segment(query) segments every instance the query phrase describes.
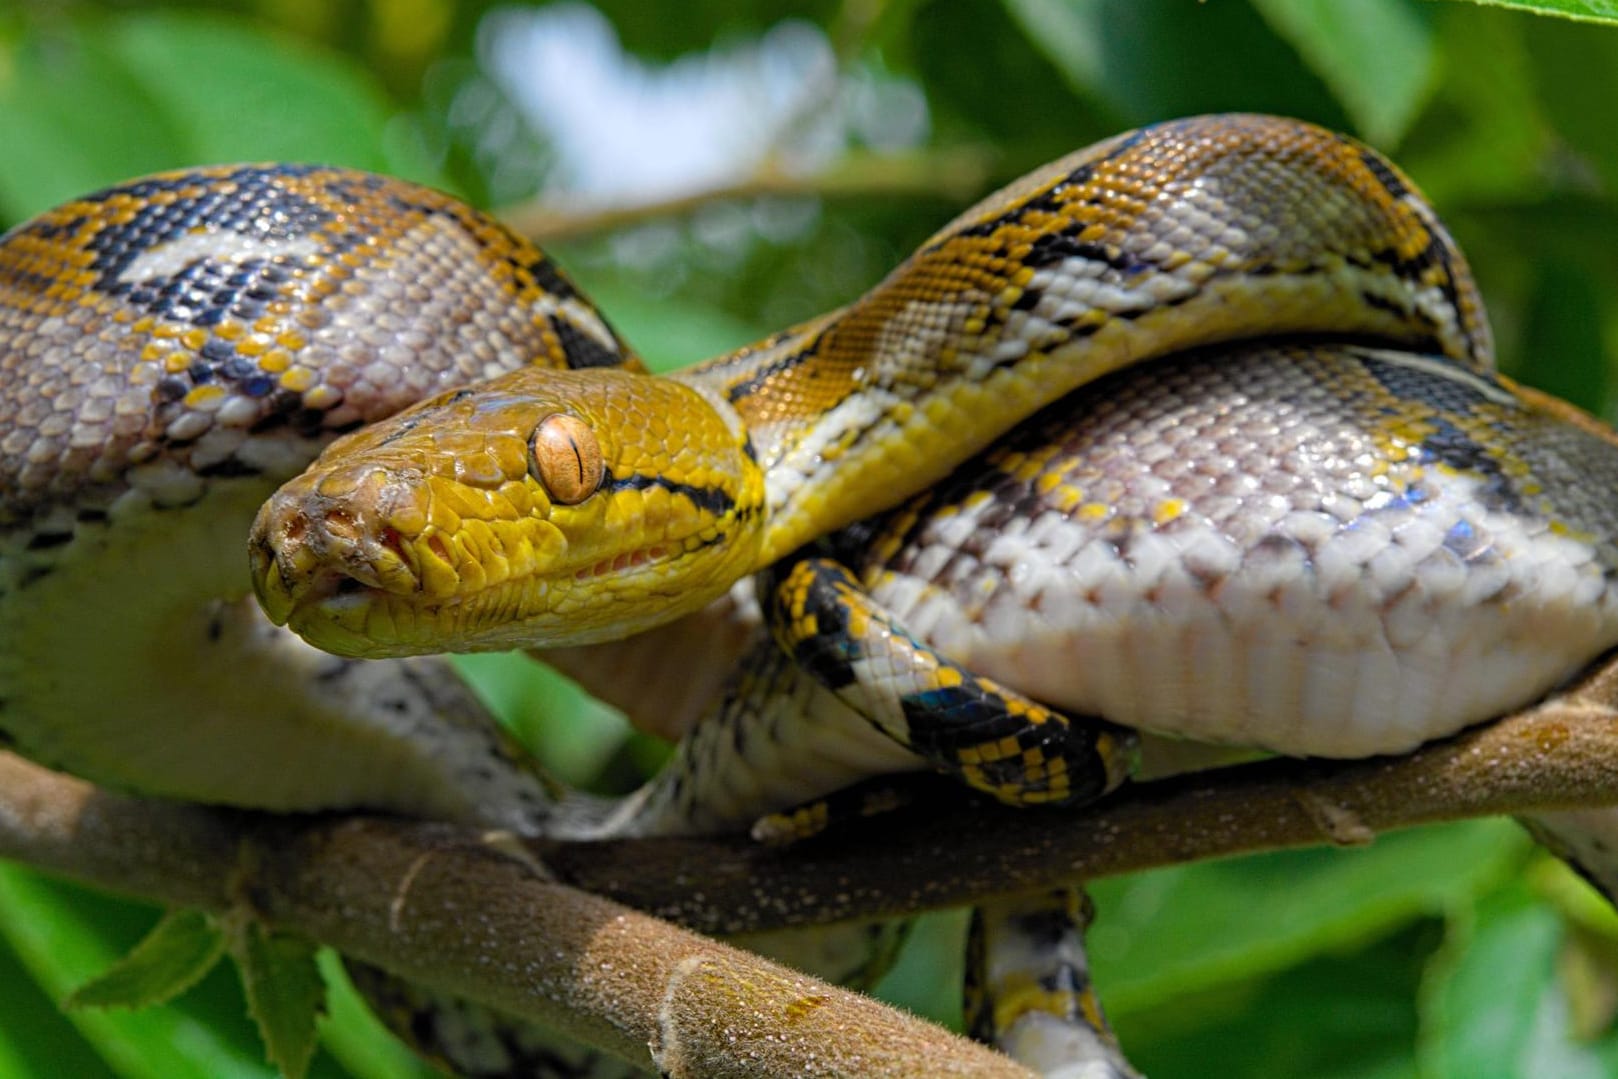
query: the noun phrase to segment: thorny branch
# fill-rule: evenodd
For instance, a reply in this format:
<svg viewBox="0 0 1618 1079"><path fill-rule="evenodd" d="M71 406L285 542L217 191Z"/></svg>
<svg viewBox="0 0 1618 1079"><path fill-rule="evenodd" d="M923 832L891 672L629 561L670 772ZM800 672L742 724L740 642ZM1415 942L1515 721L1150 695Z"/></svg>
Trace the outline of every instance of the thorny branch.
<svg viewBox="0 0 1618 1079"><path fill-rule="evenodd" d="M1618 659L1552 701L1404 757L1355 762L1269 761L1146 784L1081 812L1020 812L966 804L897 813L789 850L765 849L741 838L636 840L589 844L538 843L516 856L467 829L370 817L277 818L118 796L0 754L0 855L100 887L160 902L220 910L245 900L264 920L400 974L555 1026L629 1060L648 1065L648 1046L671 1075L803 1075L809 1061L865 1075L1027 1075L1005 1059L854 994L837 990L697 935L896 915L1166 864L1281 847L1367 841L1379 832L1434 821L1618 803Z"/></svg>

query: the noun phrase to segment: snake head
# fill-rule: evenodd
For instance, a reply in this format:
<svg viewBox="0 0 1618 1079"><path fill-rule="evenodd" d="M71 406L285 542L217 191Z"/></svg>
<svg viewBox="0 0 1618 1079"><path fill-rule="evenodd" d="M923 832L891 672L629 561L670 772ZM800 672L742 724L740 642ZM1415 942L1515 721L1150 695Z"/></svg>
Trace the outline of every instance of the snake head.
<svg viewBox="0 0 1618 1079"><path fill-rule="evenodd" d="M347 656L380 656L581 644L628 635L698 609L754 567L763 534L763 479L741 426L702 392L675 381L611 370L568 371L531 368L431 399L334 442L303 474L281 487L258 512L249 543L254 585L266 613L318 647Z"/></svg>

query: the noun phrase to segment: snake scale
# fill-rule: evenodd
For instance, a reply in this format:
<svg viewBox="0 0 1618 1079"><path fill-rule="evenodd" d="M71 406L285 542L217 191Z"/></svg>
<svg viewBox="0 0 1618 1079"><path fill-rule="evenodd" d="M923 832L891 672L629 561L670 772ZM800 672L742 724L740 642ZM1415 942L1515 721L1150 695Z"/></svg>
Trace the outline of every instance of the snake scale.
<svg viewBox="0 0 1618 1079"><path fill-rule="evenodd" d="M852 522L830 544L853 575L841 586L820 556L779 568L783 594L872 601L959 664L1074 713L1296 752L1353 755L1402 748L1533 698L1618 638L1610 585L1612 516L1598 497L1615 472L1611 439L1586 418L1492 376L1487 326L1463 259L1424 202L1390 164L1352 141L1293 121L1238 116L1193 119L1130 133L1047 167L965 213L851 307L670 379L648 379L602 319L543 256L453 200L395 181L296 165L199 170L143 180L66 205L7 234L0 254L0 726L23 752L107 783L172 796L276 808L364 805L539 829L559 827L554 799L434 660L359 663L310 651L244 604L243 537L260 502L335 435L360 426L262 511L253 544L256 582L271 613L327 648L370 655L609 639L699 609L745 574ZM903 739L925 685L888 692L900 729L877 733L830 695L892 660L857 638L830 664L798 649L834 611L798 604L780 617L792 654L761 643L747 660L753 672L687 738L670 773L618 811L609 827L654 831L734 823L826 793L856 774L918 767ZM1043 412L976 461L974 455L1066 392L1137 361L1225 340L1298 339L1201 352L1114 377ZM918 504L870 517L938 482ZM983 750L956 737L944 759ZM501 512L540 532L520 539Z"/></svg>

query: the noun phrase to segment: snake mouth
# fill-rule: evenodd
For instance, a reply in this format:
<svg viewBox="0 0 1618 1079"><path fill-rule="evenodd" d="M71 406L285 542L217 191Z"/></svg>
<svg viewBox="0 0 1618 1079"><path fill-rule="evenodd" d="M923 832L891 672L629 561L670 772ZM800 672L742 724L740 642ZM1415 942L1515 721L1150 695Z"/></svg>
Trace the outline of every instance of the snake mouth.
<svg viewBox="0 0 1618 1079"><path fill-rule="evenodd" d="M272 622L286 627L317 648L346 657L371 658L444 651L443 645L412 646L409 642L385 640L378 632L379 617L394 626L415 610L414 623L432 619L431 606L424 607L412 598L420 589L401 590L394 581L384 582L375 571L375 563L360 561L353 565L307 564L300 548L285 548L263 559L254 548L254 579L260 604Z"/></svg>
<svg viewBox="0 0 1618 1079"><path fill-rule="evenodd" d="M334 571L312 575L285 607L272 610L261 594L261 603L273 621L288 628L311 644L326 651L349 657L363 657L383 654L367 634L352 628L353 623L365 624L366 614L385 594L352 577Z"/></svg>
<svg viewBox="0 0 1618 1079"><path fill-rule="evenodd" d="M327 507L317 514L302 508L282 509L273 500L262 508L251 533L249 552L252 578L261 605L272 621L303 633L300 627L317 617L324 622L339 610L367 606L378 596L420 592L422 583L407 556L405 539L395 528L366 520L366 516L341 507Z"/></svg>
<svg viewBox="0 0 1618 1079"><path fill-rule="evenodd" d="M577 643L630 633L652 620L660 623L700 604L687 596L712 598L701 566L713 558L713 541L701 534L661 538L628 551L609 553L580 565L541 565L513 556L496 579L488 565L470 563L459 542L437 534L410 536L327 508L317 513L294 510L272 520L267 505L255 527L250 547L253 580L263 609L274 623L285 626L316 647L345 656L371 658L443 652L482 651L544 646L554 640ZM660 613L648 616L648 602Z"/></svg>

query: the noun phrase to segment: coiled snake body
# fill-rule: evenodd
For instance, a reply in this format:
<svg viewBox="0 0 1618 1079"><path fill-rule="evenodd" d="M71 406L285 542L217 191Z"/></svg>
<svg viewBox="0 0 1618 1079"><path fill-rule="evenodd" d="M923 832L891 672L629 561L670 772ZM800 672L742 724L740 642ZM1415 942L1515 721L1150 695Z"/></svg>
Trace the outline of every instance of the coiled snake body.
<svg viewBox="0 0 1618 1079"><path fill-rule="evenodd" d="M960 500L924 504L875 544L891 564L866 573L902 617L863 608L848 636L881 637L870 649L827 632L859 587L800 570L775 621L801 666L878 712L885 732L1008 802L1091 796L1114 780L1113 745L1059 746L1061 724L1026 701L1026 724L982 722L976 739L917 719L936 705L962 712L983 674L1068 710L1146 728L1297 753L1350 756L1403 750L1532 699L1618 637L1608 579L1613 517L1592 478L1611 475L1611 440L1593 423L1493 377L1488 332L1464 259L1408 182L1367 149L1303 124L1243 116L1192 119L1122 136L1043 169L961 216L852 307L677 377L717 406L689 409L677 452L695 463L688 474L664 466L665 428L625 421L631 394L528 368L489 383L475 397L434 400L346 439L265 505L253 532L255 576L268 610L320 645L356 655L565 643L657 624L734 581L710 568L733 550L755 551L758 566L935 480L1051 397L1148 355L1227 338L1310 335L1304 345L1158 369L1119 384L1128 406L1093 398L1024 437L1016 466L973 463ZM589 482L557 498L541 435L564 418L570 424L568 465L589 458ZM908 620L962 668L940 677L937 654L891 658ZM871 706L870 681L899 685Z"/></svg>
<svg viewBox="0 0 1618 1079"><path fill-rule="evenodd" d="M242 540L259 503L342 429L378 419L431 392L534 362L558 365L627 362L610 330L534 249L450 198L396 181L329 168L251 165L154 176L67 204L13 230L0 245L0 701L0 727L25 753L106 784L189 799L286 810L361 804L532 828L550 800L536 778L515 767L464 688L438 663L366 665L333 659L268 626L249 597ZM478 793L478 775L492 776L496 788Z"/></svg>
<svg viewBox="0 0 1618 1079"><path fill-rule="evenodd" d="M749 571L941 480L1046 402L1133 361L1223 340L1308 334L1361 341L1207 353L1129 375L1057 407L921 502L841 536L864 585L956 660L1076 712L1295 752L1355 754L1405 747L1534 697L1618 638L1607 500L1613 446L1592 423L1491 376L1487 326L1462 258L1408 182L1366 148L1306 125L1260 117L1211 117L1145 129L1054 164L970 210L853 306L669 381L645 378L606 325L542 256L455 202L411 186L337 170L249 167L170 174L91 196L18 228L0 247L0 725L24 752L107 783L181 797L276 808L364 805L537 828L556 826L554 803L441 668L426 659L363 665L310 651L232 599L247 587L241 544L258 503L334 434L365 424L263 510L254 533L254 579L269 610L324 647L370 655L607 639L699 609ZM682 748L679 768L614 824L658 831L749 818L914 758L858 722L824 769L767 771L824 736L792 717L841 709L816 683L889 661L856 643L831 668L820 651L753 653L767 697L737 690ZM802 560L781 572L796 644L818 636ZM923 685L893 690L894 737L905 743ZM958 764L988 744L957 736L941 753ZM761 723L762 738L722 734L733 723ZM470 395L450 387L516 369ZM1536 643L1509 672L1499 650ZM1025 775L982 783L1014 794Z"/></svg>

